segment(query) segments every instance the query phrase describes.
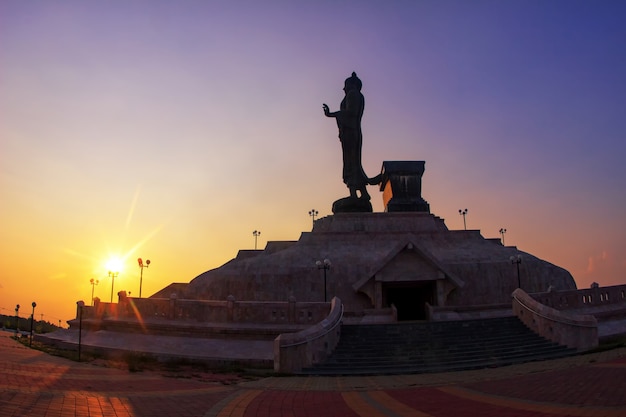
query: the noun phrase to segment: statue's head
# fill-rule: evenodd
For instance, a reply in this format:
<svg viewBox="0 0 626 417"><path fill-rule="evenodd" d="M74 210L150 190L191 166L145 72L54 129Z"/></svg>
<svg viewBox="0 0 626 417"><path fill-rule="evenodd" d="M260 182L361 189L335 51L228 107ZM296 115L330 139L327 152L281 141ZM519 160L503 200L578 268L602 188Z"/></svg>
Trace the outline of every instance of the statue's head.
<svg viewBox="0 0 626 417"><path fill-rule="evenodd" d="M348 92L346 91L356 90L360 91L362 87L362 83L360 79L357 76L355 72L353 72L351 76L345 80L344 87L344 91Z"/></svg>

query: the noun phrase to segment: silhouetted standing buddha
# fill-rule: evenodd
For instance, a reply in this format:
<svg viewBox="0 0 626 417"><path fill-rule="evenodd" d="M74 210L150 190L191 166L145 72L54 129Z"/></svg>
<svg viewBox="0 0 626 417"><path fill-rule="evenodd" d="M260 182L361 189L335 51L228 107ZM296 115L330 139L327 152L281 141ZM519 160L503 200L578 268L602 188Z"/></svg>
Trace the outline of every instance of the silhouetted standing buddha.
<svg viewBox="0 0 626 417"><path fill-rule="evenodd" d="M345 80L344 87L345 96L340 105L339 111L331 113L327 104L323 104L324 114L328 117L336 118L343 155L343 180L350 191L350 197L338 200L333 205L333 212L351 211L362 212L372 212L370 196L366 189L367 184L372 185L380 182L379 176L370 180L363 170L361 161L362 147L362 138L361 121L364 110L364 97L361 91L362 83L354 71L351 76Z"/></svg>

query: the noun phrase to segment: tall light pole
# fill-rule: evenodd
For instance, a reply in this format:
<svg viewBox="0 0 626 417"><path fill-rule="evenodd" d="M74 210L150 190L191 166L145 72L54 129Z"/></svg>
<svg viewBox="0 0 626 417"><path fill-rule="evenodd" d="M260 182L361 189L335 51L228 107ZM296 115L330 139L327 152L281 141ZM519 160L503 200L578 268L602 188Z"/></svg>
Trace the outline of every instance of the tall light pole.
<svg viewBox="0 0 626 417"><path fill-rule="evenodd" d="M517 254L519 255L509 257L512 264L516 264L517 268L517 274L518 284L518 288L521 288L520 269L520 265L522 261L522 259L521 255Z"/></svg>
<svg viewBox="0 0 626 417"><path fill-rule="evenodd" d="M324 273L324 302L327 302L327 272L330 268L331 266L331 262L329 259L325 259L322 261L319 260L315 262L318 269L323 269Z"/></svg>
<svg viewBox="0 0 626 417"><path fill-rule="evenodd" d="M81 355L82 335L82 319L83 313L84 301L81 300L77 302L77 303L79 318L79 330L78 351L78 360L80 363L81 359Z"/></svg>
<svg viewBox="0 0 626 417"><path fill-rule="evenodd" d="M140 269L140 285L139 298L141 298L142 290L142 283L143 271L144 267L147 268L148 268L151 262L150 260L146 260L145 265L143 262L142 258L138 258L138 265Z"/></svg>
<svg viewBox="0 0 626 417"><path fill-rule="evenodd" d="M501 228L499 231L499 232L501 235L502 245L505 246L505 241L504 236L507 231L505 228Z"/></svg>
<svg viewBox="0 0 626 417"><path fill-rule="evenodd" d="M91 300L91 304L93 307L94 299L94 287L99 284L99 280L92 278L90 280L91 287L92 286Z"/></svg>
<svg viewBox="0 0 626 417"><path fill-rule="evenodd" d="M309 214L312 218L312 225L314 228L315 218L319 213L317 210L313 209L312 208L309 212Z"/></svg>
<svg viewBox="0 0 626 417"><path fill-rule="evenodd" d="M468 209L466 208L464 209L459 209L459 214L463 216L464 230L467 230L466 223L466 216L468 212Z"/></svg>
<svg viewBox="0 0 626 417"><path fill-rule="evenodd" d="M30 328L30 332L29 347L32 346L33 332L34 314L35 309L36 305L36 302L32 302L32 310Z"/></svg>
<svg viewBox="0 0 626 417"><path fill-rule="evenodd" d="M259 235L260 237L261 232L257 230L254 230L252 233L254 237L255 241L255 244L254 249L257 250L257 239Z"/></svg>
<svg viewBox="0 0 626 417"><path fill-rule="evenodd" d="M119 274L119 272L115 272L109 271L108 274L108 276L112 278L112 282L111 295L110 302L112 303L114 287L114 283L115 279Z"/></svg>
<svg viewBox="0 0 626 417"><path fill-rule="evenodd" d="M16 337L17 337L19 330L19 310L20 306L21 305L17 304L15 309L16 327Z"/></svg>

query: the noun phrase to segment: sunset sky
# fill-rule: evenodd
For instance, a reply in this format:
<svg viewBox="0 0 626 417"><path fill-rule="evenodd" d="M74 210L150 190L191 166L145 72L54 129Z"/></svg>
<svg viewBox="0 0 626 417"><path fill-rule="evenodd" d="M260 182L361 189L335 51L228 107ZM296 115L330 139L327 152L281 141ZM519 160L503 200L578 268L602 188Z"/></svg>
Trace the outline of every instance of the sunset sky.
<svg viewBox="0 0 626 417"><path fill-rule="evenodd" d="M308 210L317 209L321 217L331 214L332 201L348 195L341 178L341 153L335 122L323 116L322 102L338 110L344 80L354 70L362 80L365 98L363 164L370 177L380 172L383 160L426 160L422 195L451 230L464 228L459 209L468 209L467 226L493 239L506 227L505 243L570 270L581 289L596 281L604 286L626 282L626 1L464 1L53 1L2 0L0 12L0 314L12 314L19 302L22 316L30 314L30 302L37 301L36 317L55 321L73 318L76 300L91 301L91 277L100 281L94 294L107 302L112 291L106 264L111 257L126 259L114 287L139 295L138 256L153 262L144 273L142 294L147 297L172 282L184 282L233 258L239 249L254 248L253 230L260 230L259 248L269 240L295 240L312 226ZM375 212L383 211L381 192L370 187Z"/></svg>

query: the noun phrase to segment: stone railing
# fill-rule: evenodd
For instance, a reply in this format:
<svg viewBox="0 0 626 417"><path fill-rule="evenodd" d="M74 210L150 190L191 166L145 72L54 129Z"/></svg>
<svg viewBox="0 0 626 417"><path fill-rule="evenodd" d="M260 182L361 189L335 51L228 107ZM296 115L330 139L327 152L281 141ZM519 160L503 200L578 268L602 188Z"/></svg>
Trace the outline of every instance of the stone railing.
<svg viewBox="0 0 626 417"><path fill-rule="evenodd" d="M308 366L324 361L336 347L340 337L343 312L343 306L340 298L334 297L331 301L331 311L325 319L311 327L296 333L288 333L279 335L274 341L274 368L275 372L290 373L297 372Z"/></svg>
<svg viewBox="0 0 626 417"><path fill-rule="evenodd" d="M76 319L79 319L81 307L82 308L82 319L106 318L111 317L118 317L118 304L114 303L105 303L101 302L97 296L94 300L94 306L89 306L85 305L80 307L77 302Z"/></svg>
<svg viewBox="0 0 626 417"><path fill-rule="evenodd" d="M96 299L93 307L83 307L83 319L131 319L135 318L142 321L148 321L152 319L217 323L227 323L231 322L242 323L285 324L311 325L320 321L327 315L330 303L316 302L298 302L292 297L287 301L274 301L270 302L252 301L237 301L232 295L225 300L200 300L178 299L174 294L169 299L137 298L126 297L125 293L120 293L119 303L104 303Z"/></svg>
<svg viewBox="0 0 626 417"><path fill-rule="evenodd" d="M596 318L590 315L580 315L558 310L540 303L519 288L512 293L513 299L512 303L513 313L528 327L536 333L549 340L581 351L585 351L598 346L598 327Z"/></svg>
<svg viewBox="0 0 626 417"><path fill-rule="evenodd" d="M532 298L541 303L559 310L580 309L592 308L597 309L604 306L613 306L623 304L626 308L626 285L615 285L617 286L600 287L596 287L585 289L557 291L553 291L531 294Z"/></svg>

